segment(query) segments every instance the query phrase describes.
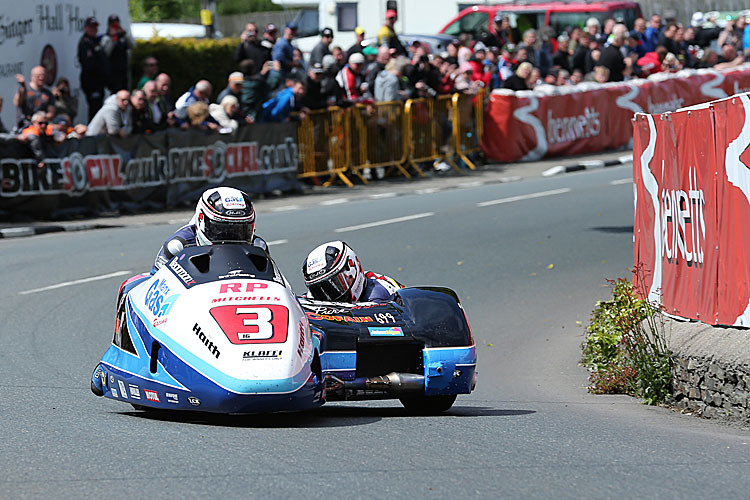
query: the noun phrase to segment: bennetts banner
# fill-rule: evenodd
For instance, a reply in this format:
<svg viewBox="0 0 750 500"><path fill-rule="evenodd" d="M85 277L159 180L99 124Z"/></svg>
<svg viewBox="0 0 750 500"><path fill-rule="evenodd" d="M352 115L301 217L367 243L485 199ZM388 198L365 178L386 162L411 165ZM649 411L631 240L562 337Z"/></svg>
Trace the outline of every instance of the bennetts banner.
<svg viewBox="0 0 750 500"><path fill-rule="evenodd" d="M209 186L230 185L254 194L270 193L275 190L287 191L298 187L297 172L298 152L295 122L244 126L232 134L203 133L198 131L173 130L124 138L110 137L87 137L67 140L60 145L46 147L45 167L39 168L28 146L13 139L0 140L0 217L20 213L47 218L79 213L93 214L117 210L140 211L151 208L166 208L194 202L202 191Z"/></svg>

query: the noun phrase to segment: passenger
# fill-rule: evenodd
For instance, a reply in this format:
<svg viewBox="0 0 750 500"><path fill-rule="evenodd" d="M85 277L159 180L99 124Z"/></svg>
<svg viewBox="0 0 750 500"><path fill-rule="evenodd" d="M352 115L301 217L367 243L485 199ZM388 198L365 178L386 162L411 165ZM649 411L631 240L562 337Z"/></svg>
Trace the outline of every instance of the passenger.
<svg viewBox="0 0 750 500"><path fill-rule="evenodd" d="M404 287L393 278L370 271L365 272L355 252L344 241L333 241L320 245L310 252L302 266L303 275L308 291L307 297L318 300L351 303L362 302L385 302L391 300L392 294Z"/></svg>
<svg viewBox="0 0 750 500"><path fill-rule="evenodd" d="M202 246L227 243L240 243L251 244L264 250L269 251L266 242L254 233L255 221L255 213L252 203L248 194L240 190L229 187L219 187L205 190L198 202L195 213L189 223L183 226L167 239L158 253L151 271L151 275L186 247L193 246Z"/></svg>

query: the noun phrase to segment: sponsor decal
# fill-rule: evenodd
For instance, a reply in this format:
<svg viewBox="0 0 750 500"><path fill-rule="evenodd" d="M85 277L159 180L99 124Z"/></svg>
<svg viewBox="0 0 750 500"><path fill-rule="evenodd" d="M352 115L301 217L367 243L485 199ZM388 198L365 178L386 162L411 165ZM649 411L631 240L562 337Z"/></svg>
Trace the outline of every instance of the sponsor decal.
<svg viewBox="0 0 750 500"><path fill-rule="evenodd" d="M322 306L318 305L302 304L304 308L312 311L318 314L333 315L350 313L351 309L349 308L340 307Z"/></svg>
<svg viewBox="0 0 750 500"><path fill-rule="evenodd" d="M210 313L219 325L231 343L236 344L267 343L281 343L286 342L288 325L289 311L284 305L226 305L211 308Z"/></svg>
<svg viewBox="0 0 750 500"><path fill-rule="evenodd" d="M157 392L155 391L144 389L144 392L147 400L150 401L156 402L160 402L160 400Z"/></svg>
<svg viewBox="0 0 750 500"><path fill-rule="evenodd" d="M276 297L266 296L258 295L260 296L229 296L217 298L212 299L212 303L231 302L245 302L249 301L262 302L280 302L281 298L277 296Z"/></svg>
<svg viewBox="0 0 750 500"><path fill-rule="evenodd" d="M670 264L679 264L680 260L684 261L688 267L697 266L702 267L704 260L704 250L706 238L706 225L704 217L705 198L703 189L698 186L698 179L695 167L690 167L689 172L689 190L661 189L661 226L663 246L662 254Z"/></svg>
<svg viewBox="0 0 750 500"><path fill-rule="evenodd" d="M114 376L112 375L111 374L109 379L111 384L112 382L112 385L115 381Z"/></svg>
<svg viewBox="0 0 750 500"><path fill-rule="evenodd" d="M303 353L305 345L306 330L304 322L300 322L298 326L299 342L297 348L297 354L301 357Z"/></svg>
<svg viewBox="0 0 750 500"><path fill-rule="evenodd" d="M234 293L252 293L256 290L266 289L269 285L267 283L257 282L252 282L248 283L224 283L220 284L219 294Z"/></svg>
<svg viewBox="0 0 750 500"><path fill-rule="evenodd" d="M584 138L594 137L598 136L601 130L601 123L599 118L599 114L594 108L586 106L583 111L583 114L558 118L553 117L551 108L547 113L547 137L550 145L558 143L574 141Z"/></svg>
<svg viewBox="0 0 750 500"><path fill-rule="evenodd" d="M652 96L648 95L647 100L647 108L649 114L659 114L670 111L674 111L682 107L684 103L684 99L680 97L674 97L670 100L663 102L653 102L651 97Z"/></svg>
<svg viewBox="0 0 750 500"><path fill-rule="evenodd" d="M310 257L307 261L307 271L311 274L316 272L320 270L325 264L325 259L318 255Z"/></svg>
<svg viewBox="0 0 750 500"><path fill-rule="evenodd" d="M223 199L223 204L225 208L230 209L236 208L237 209L244 209L246 206L245 202L243 198L238 196L225 196Z"/></svg>
<svg viewBox="0 0 750 500"><path fill-rule="evenodd" d="M111 393L114 398L116 398L118 397L118 393L116 388L114 387L111 388Z"/></svg>
<svg viewBox="0 0 750 500"><path fill-rule="evenodd" d="M405 336L401 327L368 327L368 329L370 336Z"/></svg>
<svg viewBox="0 0 750 500"><path fill-rule="evenodd" d="M200 406L201 402L198 398L193 396L189 396L188 399L189 404L190 404L193 406Z"/></svg>
<svg viewBox="0 0 750 500"><path fill-rule="evenodd" d="M172 259L168 266L174 273L186 286L190 286L195 285L195 281L191 275L177 262L179 261Z"/></svg>
<svg viewBox="0 0 750 500"><path fill-rule="evenodd" d="M220 279L235 278L255 278L255 274L248 273L243 270L231 270L225 275L220 275L218 278Z"/></svg>
<svg viewBox="0 0 750 500"><path fill-rule="evenodd" d="M139 387L131 384L129 384L129 390L130 396L134 399L140 399L140 391Z"/></svg>
<svg viewBox="0 0 750 500"><path fill-rule="evenodd" d="M243 354L243 361L264 360L277 360L282 359L282 350L259 350L255 351L245 351Z"/></svg>
<svg viewBox="0 0 750 500"><path fill-rule="evenodd" d="M128 398L126 388L124 383L120 380L118 380L118 385L120 389L120 394L121 394L123 398L127 399Z"/></svg>
<svg viewBox="0 0 750 500"><path fill-rule="evenodd" d="M311 320L315 320L319 321L323 320L336 322L355 323L374 323L376 322L374 318L370 316L363 316L359 317L340 315L319 314L311 312L305 312L306 316Z"/></svg>
<svg viewBox="0 0 750 500"><path fill-rule="evenodd" d="M220 352L217 347L213 343L205 334L202 330L198 323L195 323L193 330L197 337L218 360L220 356Z"/></svg>
<svg viewBox="0 0 750 500"><path fill-rule="evenodd" d="M174 393L166 392L165 395L166 399L168 403L179 403L179 399L178 394Z"/></svg>
<svg viewBox="0 0 750 500"><path fill-rule="evenodd" d="M162 318L158 318L154 319L153 324L154 327L156 327L164 324L167 323L168 319L167 317L160 317Z"/></svg>
<svg viewBox="0 0 750 500"><path fill-rule="evenodd" d="M147 291L144 303L149 310L158 318L168 315L176 300L180 294L176 294L169 296L170 290L165 279L155 280Z"/></svg>
<svg viewBox="0 0 750 500"><path fill-rule="evenodd" d="M227 210L225 213L226 215L231 216L242 216L246 215L246 211L244 210Z"/></svg>

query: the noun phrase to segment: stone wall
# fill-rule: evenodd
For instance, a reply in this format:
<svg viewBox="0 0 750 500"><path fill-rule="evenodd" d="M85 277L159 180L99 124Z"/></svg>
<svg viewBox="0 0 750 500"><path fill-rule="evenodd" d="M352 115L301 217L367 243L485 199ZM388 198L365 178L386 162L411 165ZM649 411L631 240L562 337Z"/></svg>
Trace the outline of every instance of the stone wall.
<svg viewBox="0 0 750 500"><path fill-rule="evenodd" d="M667 320L665 327L675 362L673 373L673 381L674 391L671 403L676 408L693 412L704 417L723 420L742 425L750 425L750 409L748 401L750 397L750 330L733 328L715 327L701 323Z"/></svg>

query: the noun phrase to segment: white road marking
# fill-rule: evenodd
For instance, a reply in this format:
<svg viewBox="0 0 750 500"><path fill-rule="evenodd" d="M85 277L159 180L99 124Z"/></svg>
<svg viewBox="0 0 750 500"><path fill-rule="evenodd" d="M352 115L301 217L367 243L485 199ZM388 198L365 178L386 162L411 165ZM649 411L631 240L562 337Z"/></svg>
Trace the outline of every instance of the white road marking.
<svg viewBox="0 0 750 500"><path fill-rule="evenodd" d="M289 205L285 206L271 208L272 213L273 212L281 212L292 211L300 209L300 205Z"/></svg>
<svg viewBox="0 0 750 500"><path fill-rule="evenodd" d="M368 197L372 199L379 199L390 198L394 197L398 194L394 192L389 192L385 193L380 193L369 195Z"/></svg>
<svg viewBox="0 0 750 500"><path fill-rule="evenodd" d="M423 189L419 189L414 192L419 195L424 194L431 194L440 191L440 189L438 188L427 188Z"/></svg>
<svg viewBox="0 0 750 500"><path fill-rule="evenodd" d="M327 200L320 202L320 205L326 206L330 205L334 205L341 204L348 202L350 200L347 198L339 198L337 199Z"/></svg>
<svg viewBox="0 0 750 500"><path fill-rule="evenodd" d="M22 291L18 294L24 295L61 288L69 286L91 282L131 274L132 272L128 270L124 270L107 274L66 282L64 282L40 288Z"/></svg>
<svg viewBox="0 0 750 500"><path fill-rule="evenodd" d="M469 188L476 187L480 186L484 184L482 181L471 181L469 182L459 183L458 186L460 188Z"/></svg>
<svg viewBox="0 0 750 500"><path fill-rule="evenodd" d="M628 184L633 182L632 179L633 178L626 178L624 179L620 179L611 181L610 184L613 185Z"/></svg>
<svg viewBox="0 0 750 500"><path fill-rule="evenodd" d="M433 216L434 212L429 212L407 216L375 222L335 229L334 231L338 233L345 232L391 224L428 217Z"/></svg>
<svg viewBox="0 0 750 500"><path fill-rule="evenodd" d="M288 239L279 239L281 240L277 240L266 242L268 246L275 245L281 245L287 243L288 243Z"/></svg>
<svg viewBox="0 0 750 500"><path fill-rule="evenodd" d="M572 190L569 188L563 188L554 190L540 192L494 200L477 203L477 207L482 207L513 202L518 201L537 198L549 196L566 193Z"/></svg>

